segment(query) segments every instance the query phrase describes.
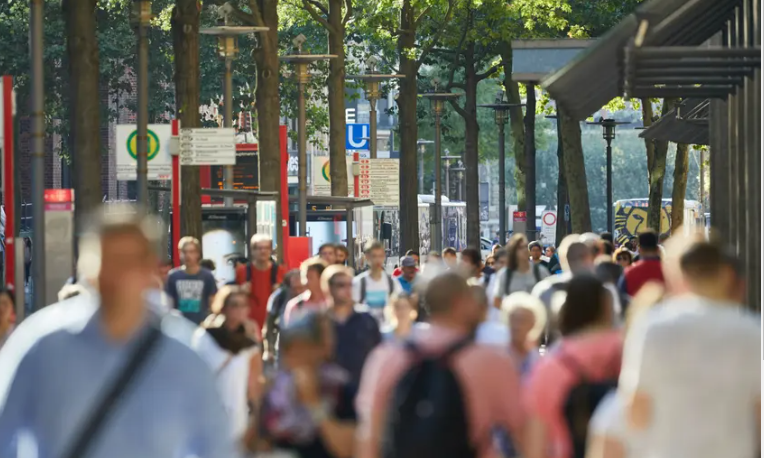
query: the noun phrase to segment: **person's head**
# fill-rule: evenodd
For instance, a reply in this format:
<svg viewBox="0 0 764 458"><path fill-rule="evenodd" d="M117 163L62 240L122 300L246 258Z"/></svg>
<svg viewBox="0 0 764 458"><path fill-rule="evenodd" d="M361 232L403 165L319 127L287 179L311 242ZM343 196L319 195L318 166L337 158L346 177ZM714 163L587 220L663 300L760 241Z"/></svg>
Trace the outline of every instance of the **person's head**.
<svg viewBox="0 0 764 458"><path fill-rule="evenodd" d="M474 278L467 279L467 281L474 300L477 304L481 312L480 316L482 317L480 320L481 322L487 320L489 306L487 294L484 286L478 279Z"/></svg>
<svg viewBox="0 0 764 458"><path fill-rule="evenodd" d="M615 252L615 246L611 242L604 240L603 240L601 244L602 250L602 254L600 255L606 255L604 256L612 257L614 252Z"/></svg>
<svg viewBox="0 0 764 458"><path fill-rule="evenodd" d="M320 246L318 251L318 255L324 262L328 266L334 264L336 261L336 244L330 243L325 243Z"/></svg>
<svg viewBox="0 0 764 458"><path fill-rule="evenodd" d="M613 313L612 296L601 281L592 275L586 274L574 275L567 284L565 300L558 313L557 320L558 329L563 337L569 336L591 328L612 326L613 320Z"/></svg>
<svg viewBox="0 0 764 458"><path fill-rule="evenodd" d="M638 237L639 247L639 251L640 257L654 257L659 255L659 239L657 233L650 229L640 233Z"/></svg>
<svg viewBox="0 0 764 458"><path fill-rule="evenodd" d="M353 306L354 302L352 293L353 271L349 267L338 265L331 265L324 270L321 276L321 286L322 290L326 296L331 298L334 305L339 306Z"/></svg>
<svg viewBox="0 0 764 458"><path fill-rule="evenodd" d="M234 326L238 326L244 323L247 319L250 307L249 295L239 287L234 285L226 285L217 292L213 301L210 306L210 310L213 314L225 316L225 321Z"/></svg>
<svg viewBox="0 0 764 458"><path fill-rule="evenodd" d="M596 233L588 232L581 235L579 241L587 246L591 250L593 259L603 254L604 252L603 240Z"/></svg>
<svg viewBox="0 0 764 458"><path fill-rule="evenodd" d="M401 264L402 277L407 281L412 281L416 277L417 273L417 262L412 256L407 256L402 259Z"/></svg>
<svg viewBox="0 0 764 458"><path fill-rule="evenodd" d="M452 247L448 247L443 250L442 254L442 258L447 267L455 267L457 262L457 254L456 250Z"/></svg>
<svg viewBox="0 0 764 458"><path fill-rule="evenodd" d="M554 246L552 245L550 245L545 248L545 254L546 256L551 258L555 254L556 250Z"/></svg>
<svg viewBox="0 0 764 458"><path fill-rule="evenodd" d="M80 252L78 263L79 277L97 287L100 293L102 307L142 313L145 308L144 293L155 288L158 259L157 255L161 244L161 226L158 221L135 207L121 204L111 204L109 212L98 211L85 226L86 229L80 240ZM191 243L195 247L188 250L193 257L196 245Z"/></svg>
<svg viewBox="0 0 764 458"><path fill-rule="evenodd" d="M451 271L447 271L429 280L425 295L425 301L430 312L430 319L434 322L440 322L450 326L472 332L483 319L485 312L484 307L475 300L475 296L463 275Z"/></svg>
<svg viewBox="0 0 764 458"><path fill-rule="evenodd" d="M633 261L633 257L631 252L625 247L620 247L622 248L617 249L613 255L613 261L618 264L622 267L625 268L631 265Z"/></svg>
<svg viewBox="0 0 764 458"><path fill-rule="evenodd" d="M410 257L414 259L416 263L417 268L420 264L420 256L418 251L412 250L408 250L405 255L406 257Z"/></svg>
<svg viewBox="0 0 764 458"><path fill-rule="evenodd" d="M335 263L339 265L345 265L349 257L349 253L347 247L341 244L337 244L335 247Z"/></svg>
<svg viewBox="0 0 764 458"><path fill-rule="evenodd" d="M494 256L494 268L497 272L502 268L506 267L507 263L508 255L506 249L502 248L497 250Z"/></svg>
<svg viewBox="0 0 764 458"><path fill-rule="evenodd" d="M464 270L469 276L473 276L477 274L480 270L482 266L482 257L480 251L474 248L467 248L462 251L461 256L461 266Z"/></svg>
<svg viewBox="0 0 764 458"><path fill-rule="evenodd" d="M491 250L491 254L495 256L496 252L503 248L502 247L499 243L495 243L494 245L493 243Z"/></svg>
<svg viewBox="0 0 764 458"><path fill-rule="evenodd" d="M305 288L302 282L300 270L296 269L292 269L285 274L283 280L282 284L287 290L290 298L298 295L304 292Z"/></svg>
<svg viewBox="0 0 764 458"><path fill-rule="evenodd" d="M526 270L530 263L527 249L528 243L526 236L520 232L512 236L509 241L506 249L508 254L507 261L507 268L512 271L521 270Z"/></svg>
<svg viewBox="0 0 764 458"><path fill-rule="evenodd" d="M743 305L745 298L745 291L742 267L737 257L717 244L706 241L693 243L680 257L680 268L689 289L692 293L715 300L732 302Z"/></svg>
<svg viewBox="0 0 764 458"><path fill-rule="evenodd" d="M577 234L572 234L565 237L560 245L558 253L562 268L567 272L574 272L591 271L594 266L594 257L591 249L585 244L581 242L581 236Z"/></svg>
<svg viewBox="0 0 764 458"><path fill-rule="evenodd" d="M262 264L268 263L271 259L273 252L273 242L270 236L265 234L254 234L250 240L251 257L255 263Z"/></svg>
<svg viewBox="0 0 764 458"><path fill-rule="evenodd" d="M492 269L494 269L495 265L495 259L494 255L491 255L487 256L484 263L486 267L488 267Z"/></svg>
<svg viewBox="0 0 764 458"><path fill-rule="evenodd" d="M441 254L435 251L432 251L428 253L427 258L427 263L433 263L438 264L442 262L442 258Z"/></svg>
<svg viewBox="0 0 764 458"><path fill-rule="evenodd" d="M15 311L15 298L13 293L11 290L4 288L0 288L0 327L4 327L10 325L14 315Z"/></svg>
<svg viewBox="0 0 764 458"><path fill-rule="evenodd" d="M386 253L384 243L377 241L370 241L365 248L365 256L371 270L378 271L383 269L386 258Z"/></svg>
<svg viewBox="0 0 764 458"><path fill-rule="evenodd" d="M417 318L418 314L416 305L414 299L416 299L409 294L404 292L392 295L385 310L385 315L388 322L395 326L407 326L412 324Z"/></svg>
<svg viewBox="0 0 764 458"><path fill-rule="evenodd" d="M606 284L617 285L620 278L623 273L623 268L619 265L612 261L612 257L605 255L601 255L595 259L595 271L594 269L595 276Z"/></svg>
<svg viewBox="0 0 764 458"><path fill-rule="evenodd" d="M202 259L201 245L198 239L194 237L187 236L182 238L181 238L178 244L178 249L180 254L181 260L184 265L194 267L199 266Z"/></svg>
<svg viewBox="0 0 764 458"><path fill-rule="evenodd" d="M629 238L625 245L630 251L635 252L637 252L636 251L638 247L638 242L636 237L633 237Z"/></svg>
<svg viewBox="0 0 764 458"><path fill-rule="evenodd" d="M333 351L334 343L333 327L325 313L309 311L293 319L285 328L280 331L279 344L282 360L287 369L293 369L299 367L305 367L316 369L330 357Z"/></svg>
<svg viewBox="0 0 764 458"><path fill-rule="evenodd" d="M506 297L502 302L502 311L506 316L510 331L510 336L514 345L520 347L525 345L529 342L536 344L543 331L546 324L546 310L542 302L537 298L526 292L515 292Z"/></svg>
<svg viewBox="0 0 764 458"><path fill-rule="evenodd" d="M200 266L210 271L214 271L216 270L216 266L215 262L209 259L202 259L201 263L200 261Z"/></svg>
<svg viewBox="0 0 764 458"><path fill-rule="evenodd" d="M528 244L528 248L530 255L534 262L539 262L543 254L543 247L540 241L533 241Z"/></svg>
<svg viewBox="0 0 764 458"><path fill-rule="evenodd" d="M302 284L305 288L313 293L318 293L322 292L321 287L321 277L326 267L326 266L323 260L319 258L312 258L303 262L300 267Z"/></svg>
<svg viewBox="0 0 764 458"><path fill-rule="evenodd" d="M611 245L615 243L614 242L613 234L607 231L605 232L600 233L600 238L605 242L609 242Z"/></svg>

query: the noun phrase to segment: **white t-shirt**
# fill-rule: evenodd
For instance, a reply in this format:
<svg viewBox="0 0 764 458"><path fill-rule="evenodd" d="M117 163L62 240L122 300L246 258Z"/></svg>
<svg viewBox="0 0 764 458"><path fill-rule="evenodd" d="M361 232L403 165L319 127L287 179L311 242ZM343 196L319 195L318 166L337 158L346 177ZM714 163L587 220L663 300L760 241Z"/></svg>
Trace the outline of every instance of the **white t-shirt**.
<svg viewBox="0 0 764 458"><path fill-rule="evenodd" d="M248 386L251 358L258 353L258 348L254 346L244 350L235 355L217 345L213 338L203 329L199 328L194 336L193 347L208 365L215 375L220 396L224 406L229 416L232 436L237 439L243 437L247 427L249 410L248 403Z"/></svg>
<svg viewBox="0 0 764 458"><path fill-rule="evenodd" d="M370 275L370 271L366 271L355 277L353 281L353 297L356 303L366 305L371 313L380 323L384 322L384 309L388 302L391 294L391 283L393 293L400 293L402 290L400 283L396 281L385 272L383 272L379 280L374 280ZM362 283L365 282L365 297L362 297Z"/></svg>
<svg viewBox="0 0 764 458"><path fill-rule="evenodd" d="M511 278L511 282L509 286L509 294L516 292L524 292L531 293L535 285L539 282L550 276L548 270L542 266L538 266L538 281L534 271L534 267L532 264L527 272L513 271ZM493 281L492 294L493 297L506 297L505 288L507 268L502 268L498 273L493 276L498 277Z"/></svg>
<svg viewBox="0 0 764 458"><path fill-rule="evenodd" d="M509 347L510 339L510 335L507 326L496 321L486 320L478 326L475 338L476 343L498 347L505 350Z"/></svg>
<svg viewBox="0 0 764 458"><path fill-rule="evenodd" d="M614 390L601 400L590 420L588 432L589 436L589 442L595 436L605 436L611 440L618 441L623 448L624 452L623 458L639 458L645 456L642 452L640 437L638 433L629 430L626 421L626 415L624 405L621 396Z"/></svg>
<svg viewBox="0 0 764 458"><path fill-rule="evenodd" d="M696 458L748 458L758 453L759 432L756 428L755 404L761 397L760 348L761 325L758 317L733 304L716 302L697 297L687 296L668 300L635 324L626 340L619 388L627 398L638 390L651 398L652 419L643 436L645 447L643 455L653 458L691 457Z"/></svg>

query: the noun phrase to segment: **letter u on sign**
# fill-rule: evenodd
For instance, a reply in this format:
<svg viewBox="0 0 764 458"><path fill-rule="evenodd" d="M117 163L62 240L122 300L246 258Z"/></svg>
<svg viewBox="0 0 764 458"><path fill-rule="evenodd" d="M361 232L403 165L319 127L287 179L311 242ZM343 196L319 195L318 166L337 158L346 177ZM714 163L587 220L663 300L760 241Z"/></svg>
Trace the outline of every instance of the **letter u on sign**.
<svg viewBox="0 0 764 458"><path fill-rule="evenodd" d="M367 150L369 147L369 141L363 138L368 138L370 130L369 124L346 124L346 150Z"/></svg>

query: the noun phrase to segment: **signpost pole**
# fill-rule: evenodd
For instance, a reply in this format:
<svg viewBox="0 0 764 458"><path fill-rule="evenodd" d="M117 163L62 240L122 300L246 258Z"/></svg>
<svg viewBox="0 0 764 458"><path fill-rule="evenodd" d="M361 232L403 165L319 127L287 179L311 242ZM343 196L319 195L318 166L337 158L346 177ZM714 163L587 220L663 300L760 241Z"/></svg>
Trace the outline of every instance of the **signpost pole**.
<svg viewBox="0 0 764 458"><path fill-rule="evenodd" d="M360 173L359 154L357 151L353 153L353 163L354 195L355 199L360 197L359 181L360 179L359 175Z"/></svg>
<svg viewBox="0 0 764 458"><path fill-rule="evenodd" d="M279 134L281 154L281 177L280 192L277 203L278 207L276 213L277 217L276 220L280 221L281 227L277 229L276 239L277 247L277 256L280 263L289 266L289 240L290 236L289 229L289 213L288 172L289 154L287 150L288 139L287 138L287 127L283 125L279 127Z"/></svg>
<svg viewBox="0 0 764 458"><path fill-rule="evenodd" d="M32 82L31 87L31 146L32 168L32 194L33 232L36 248L32 250L32 269L34 286L33 305L34 312L45 307L46 295L45 275L46 259L44 196L45 186L45 125L44 102L43 31L43 12L44 4L43 0L33 0L31 5L30 22L30 45Z"/></svg>
<svg viewBox="0 0 764 458"><path fill-rule="evenodd" d="M224 127L228 128L232 128L232 118L233 114L232 99L232 58L226 56L225 61L224 95ZM224 188L228 190L234 189L233 185L234 181L234 165L226 165L224 168ZM224 197L224 205L227 207L233 206L234 197Z"/></svg>
<svg viewBox="0 0 764 458"><path fill-rule="evenodd" d="M2 89L0 113L2 113L3 126L0 126L3 130L3 166L2 170L3 188L3 204L6 216L5 231L5 281L8 288L14 291L16 284L14 272L15 268L14 256L15 220L14 170L14 149L13 124L15 114L13 96L13 80L11 76L2 76L1 85ZM20 288L21 294L16 290L16 297L23 296L24 286L22 281Z"/></svg>
<svg viewBox="0 0 764 458"><path fill-rule="evenodd" d="M180 158L179 154L172 155L172 182L171 180L172 190L172 255L173 264L176 268L180 266L180 262L178 248L180 237L180 211L181 213L180 200L181 196L180 189L180 179L181 175L180 164ZM172 121L172 136L177 139L180 133L180 121L176 119Z"/></svg>
<svg viewBox="0 0 764 458"><path fill-rule="evenodd" d="M307 143L305 93L306 84L308 79L307 68L307 64L297 64L298 91L298 170L299 168L298 198L299 236L305 238L307 231Z"/></svg>
<svg viewBox="0 0 764 458"><path fill-rule="evenodd" d="M151 0L137 0L134 4L137 23L136 30L138 37L137 101L137 202L141 205L148 205L148 81L148 29L151 17Z"/></svg>

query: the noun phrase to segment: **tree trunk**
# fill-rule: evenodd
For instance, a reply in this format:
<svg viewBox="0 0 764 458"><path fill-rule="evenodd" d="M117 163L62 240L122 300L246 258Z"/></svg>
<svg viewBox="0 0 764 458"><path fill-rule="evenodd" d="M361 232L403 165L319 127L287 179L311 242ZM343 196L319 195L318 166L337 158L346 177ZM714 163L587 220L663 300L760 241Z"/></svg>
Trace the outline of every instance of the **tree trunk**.
<svg viewBox="0 0 764 458"><path fill-rule="evenodd" d="M400 33L397 44L400 67L400 71L404 76L400 81L400 90L397 102L399 113L400 145L400 255L410 249L419 250L418 200L417 195L417 79L418 67L416 61L408 57L408 52L416 47L415 34L415 21L414 10L410 0L403 0L400 19Z"/></svg>
<svg viewBox="0 0 764 458"><path fill-rule="evenodd" d="M526 220L526 232L531 241L537 240L536 225L536 212L535 185L536 181L535 170L536 151L535 144L535 125L536 107L535 86L532 84L526 84L526 111L524 120L525 134L525 149L524 153L525 173L525 200Z"/></svg>
<svg viewBox="0 0 764 458"><path fill-rule="evenodd" d="M465 85L465 99L464 106L460 113L463 117L465 122L465 141L464 160L466 191L467 245L476 248L480 248L480 214L479 191L479 175L478 171L479 159L479 124L477 118L477 87L479 82L474 61L475 43L468 43L464 51Z"/></svg>
<svg viewBox="0 0 764 458"><path fill-rule="evenodd" d="M344 45L345 27L343 23L342 10L343 0L329 0L329 7L328 22L334 30L329 32L329 53L338 57L329 61L328 92L329 118L329 145L331 188L332 196L348 197L348 180L346 162L345 137L346 133L345 112L345 54Z"/></svg>
<svg viewBox="0 0 764 458"><path fill-rule="evenodd" d="M513 151L515 162L515 167L514 174L518 208L524 208L526 204L525 197L525 132L522 107L516 106L509 109L510 121L510 133L513 144ZM519 84L511 79L513 54L510 43L506 43L501 46L502 65L504 72L504 79L503 83L507 97L508 103L515 104L520 104Z"/></svg>
<svg viewBox="0 0 764 458"><path fill-rule="evenodd" d="M181 128L192 128L200 126L199 106L200 86L199 37L200 13L195 0L177 0L172 13L171 27L175 65L176 115L181 124ZM181 166L181 200L182 204L181 219L181 235L195 237L202 240L201 201L199 166Z"/></svg>
<svg viewBox="0 0 764 458"><path fill-rule="evenodd" d="M257 67L257 78L256 103L258 118L258 133L260 157L260 186L263 191L281 192L281 152L279 136L280 110L279 83L278 35L278 0L261 0L258 2L264 25L269 27L269 32L259 33L261 46L254 54ZM288 219L288 215L282 215L280 199L288 199L288 196L279 195L276 205L276 220L279 227L278 222ZM281 230L276 230L278 248L283 246L283 235ZM279 248L279 262L283 262L285 253Z"/></svg>
<svg viewBox="0 0 764 458"><path fill-rule="evenodd" d="M558 176L557 199L557 218L556 229L555 246L558 246L562 240L568 233L568 222L565 218L565 208L569 203L567 186L565 178L565 172L562 135L562 125L560 121L559 109L557 113L558 116L556 124L557 138Z"/></svg>
<svg viewBox="0 0 764 458"><path fill-rule="evenodd" d="M645 139L647 158L648 179L649 187L647 226L659 233L661 232L661 224L663 185L665 174L668 146L668 142L664 141ZM643 123L644 127L649 127L653 122L652 118L653 114L652 106L649 100L642 98L642 103ZM675 105L676 99L671 98L667 98L663 100L661 116L667 114Z"/></svg>
<svg viewBox="0 0 764 458"><path fill-rule="evenodd" d="M571 224L573 233L581 234L592 230L585 165L581 137L581 129L578 121L568 116L563 109L558 108L558 120L561 124L565 177L569 198Z"/></svg>
<svg viewBox="0 0 764 458"><path fill-rule="evenodd" d="M96 32L96 20L95 16L96 0L63 0L62 7L66 24L67 49L71 102L70 111L72 143L69 153L76 156L74 163L76 180L73 180L76 199L75 213L77 234L81 228L83 216L93 211L101 204L103 196L101 179L102 171L101 166L102 154L100 140L99 54Z"/></svg>
<svg viewBox="0 0 764 458"><path fill-rule="evenodd" d="M671 230L672 233L677 230L683 225L684 209L684 204L686 193L689 164L689 144L677 144L676 153L672 197Z"/></svg>

